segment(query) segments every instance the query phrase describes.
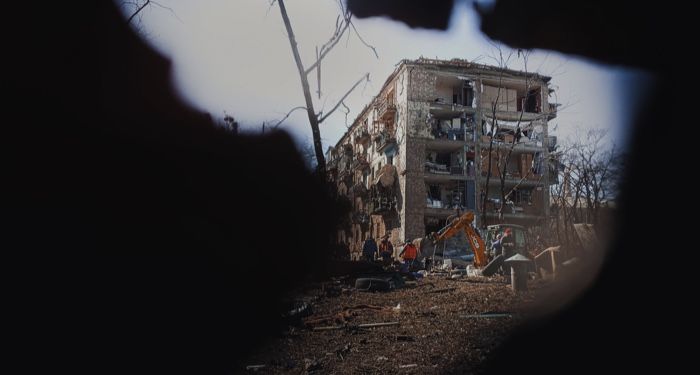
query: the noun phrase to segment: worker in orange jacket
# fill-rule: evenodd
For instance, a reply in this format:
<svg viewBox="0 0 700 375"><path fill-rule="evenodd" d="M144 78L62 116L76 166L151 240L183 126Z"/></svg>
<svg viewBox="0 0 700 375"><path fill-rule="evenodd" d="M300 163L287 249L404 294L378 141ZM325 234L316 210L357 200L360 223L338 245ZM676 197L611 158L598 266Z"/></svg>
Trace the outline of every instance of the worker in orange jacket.
<svg viewBox="0 0 700 375"><path fill-rule="evenodd" d="M393 257L393 253L394 249L388 235L385 235L382 239L379 245L379 253L383 260L383 265L389 265L391 262L391 258Z"/></svg>
<svg viewBox="0 0 700 375"><path fill-rule="evenodd" d="M417 257L418 251L416 247L411 240L408 240L399 255L404 261L404 266L410 270L410 268L413 264Z"/></svg>

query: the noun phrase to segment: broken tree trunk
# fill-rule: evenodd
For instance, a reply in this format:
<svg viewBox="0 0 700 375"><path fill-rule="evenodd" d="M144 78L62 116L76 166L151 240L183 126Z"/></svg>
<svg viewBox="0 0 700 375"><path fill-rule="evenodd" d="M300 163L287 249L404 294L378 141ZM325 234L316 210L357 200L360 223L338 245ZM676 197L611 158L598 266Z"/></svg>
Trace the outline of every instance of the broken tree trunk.
<svg viewBox="0 0 700 375"><path fill-rule="evenodd" d="M283 0L278 1L279 6L288 36L300 78L304 95L309 122L311 127L315 154L317 161L317 171L320 177L325 181L326 162L322 146L319 125L319 120L314 110L309 83L298 49L291 23L287 14L286 8Z"/></svg>

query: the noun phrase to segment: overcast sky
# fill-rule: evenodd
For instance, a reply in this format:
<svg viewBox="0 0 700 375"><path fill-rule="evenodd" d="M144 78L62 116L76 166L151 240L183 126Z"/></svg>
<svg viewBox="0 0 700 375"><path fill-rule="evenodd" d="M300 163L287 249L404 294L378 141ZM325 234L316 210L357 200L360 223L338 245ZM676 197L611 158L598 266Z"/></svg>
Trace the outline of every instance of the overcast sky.
<svg viewBox="0 0 700 375"><path fill-rule="evenodd" d="M184 99L215 117L223 117L225 110L252 131L259 131L263 121L270 123L282 118L289 109L304 104L300 82L278 6L270 7L269 0L159 0L158 4L168 7L150 6L141 13L140 31L145 39L173 61L175 83ZM400 23L378 18L353 20L362 38L377 49L379 59L352 34L340 42L324 61L322 68L322 99L314 95L316 109L330 110L340 97L365 73L370 73L370 83L360 85L345 102L351 111L347 118L348 125L378 91L385 80L401 59L424 57L445 59L460 58L493 65L494 48L478 29L478 18L466 4L460 4L453 13L449 30L445 32L411 29ZM549 124L555 135L565 138L577 128L605 127L610 129L610 140L624 145L626 107L639 90L634 84L640 80L638 75L621 69L587 62L580 59L546 51L533 51L528 62L528 70L552 77L551 87L557 90L550 100L561 104L559 116ZM286 4L304 62L308 66L314 61L315 47L325 43L333 32L339 11L337 0L286 0ZM325 148L336 143L345 130L346 115L338 111L320 126ZM305 111L297 111L282 125L300 141L311 138ZM522 60L514 56L510 68L523 69ZM316 81L313 74L309 80L315 91Z"/></svg>

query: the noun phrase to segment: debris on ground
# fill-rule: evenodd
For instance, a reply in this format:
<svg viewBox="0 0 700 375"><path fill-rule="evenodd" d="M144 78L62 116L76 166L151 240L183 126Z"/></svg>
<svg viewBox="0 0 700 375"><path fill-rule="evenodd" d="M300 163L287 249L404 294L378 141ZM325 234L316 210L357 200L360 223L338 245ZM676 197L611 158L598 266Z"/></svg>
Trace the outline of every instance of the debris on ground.
<svg viewBox="0 0 700 375"><path fill-rule="evenodd" d="M461 373L480 373L485 362L513 328L525 319L534 300L534 293L542 284L528 279L528 292L514 293L504 277L499 275L488 277L464 275L458 280L447 279L448 273L425 272L423 281L412 287L408 282L402 287L383 292L341 293L329 297L328 289L354 289L356 278L350 277L328 283L321 283L305 289L294 298L312 305L302 310L312 312L302 319L303 323L298 328L291 327L282 335L245 360L249 363L267 364L262 371L279 374L319 373L353 374L357 373L388 374L419 373L424 374ZM357 277L392 279L390 274L365 274ZM239 368L242 374L251 371L244 366ZM411 359L407 363L407 352Z"/></svg>

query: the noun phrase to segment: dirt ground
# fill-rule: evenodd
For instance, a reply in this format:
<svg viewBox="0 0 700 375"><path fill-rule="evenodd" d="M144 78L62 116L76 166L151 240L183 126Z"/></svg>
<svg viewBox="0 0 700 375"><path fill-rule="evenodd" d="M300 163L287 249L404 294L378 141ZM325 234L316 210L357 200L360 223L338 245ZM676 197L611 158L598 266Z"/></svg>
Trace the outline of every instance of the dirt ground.
<svg viewBox="0 0 700 375"><path fill-rule="evenodd" d="M297 300L305 302L311 307L303 318L257 353L247 359L246 364L236 369L236 373L321 374L378 374L407 373L432 374L457 373L479 373L490 354L517 324L526 316L528 307L534 300L534 293L541 283L529 280L529 292L514 293L503 277L465 277L454 280L443 274L432 274L418 281L408 281L404 287L386 292L362 292L353 288L354 278L334 279L327 282L310 284L298 295ZM392 323L396 325L364 328L360 325L372 323Z"/></svg>

